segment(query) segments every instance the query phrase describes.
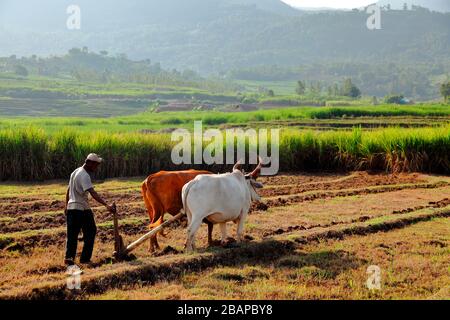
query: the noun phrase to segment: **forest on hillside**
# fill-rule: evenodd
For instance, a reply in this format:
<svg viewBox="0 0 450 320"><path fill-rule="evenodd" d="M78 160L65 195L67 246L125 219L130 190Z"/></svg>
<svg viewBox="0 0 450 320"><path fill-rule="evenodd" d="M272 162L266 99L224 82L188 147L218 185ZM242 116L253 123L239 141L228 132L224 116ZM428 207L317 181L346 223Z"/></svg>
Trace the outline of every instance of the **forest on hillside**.
<svg viewBox="0 0 450 320"><path fill-rule="evenodd" d="M13 70L22 66L35 74L52 76L63 73L79 80L88 79L104 82L116 80L150 82L163 78L164 82L176 84L180 81L193 81L203 77L214 77L228 80L320 82L325 88L350 77L365 95L383 96L389 94L403 94L415 100L439 98L439 85L450 79L450 13L435 12L418 6L397 9L384 6L381 16L381 30L369 30L365 24L369 16L365 10L307 12L294 9L277 0L226 0L146 1L134 0L126 2L99 0L94 3L86 0L78 1L83 13L82 28L76 32L65 29L65 7L70 1L43 0L40 6L33 11L23 11L25 0L2 0L0 6L0 57L0 70Z"/></svg>
<svg viewBox="0 0 450 320"><path fill-rule="evenodd" d="M19 56L63 54L73 47L87 47L97 52L105 50L113 54L125 54L135 60L152 59L166 68L191 69L201 73L222 73L231 69L267 65L295 66L314 63L347 62L374 63L378 62L424 63L449 62L450 13L441 13L418 7L413 10L383 10L381 17L381 30L369 30L365 24L369 16L364 10L307 13L290 8L286 14L279 8L272 9L270 4L279 4L278 0L264 0L264 6L251 5L252 1L212 1L202 0L170 1L154 0L146 2L135 0L128 3L113 1L80 2L83 19L81 30L67 30L64 0L57 7L54 0L44 0L38 9L25 12L13 20L6 10L0 15L0 56L15 55ZM18 0L16 11L24 10L18 5L24 0Z"/></svg>

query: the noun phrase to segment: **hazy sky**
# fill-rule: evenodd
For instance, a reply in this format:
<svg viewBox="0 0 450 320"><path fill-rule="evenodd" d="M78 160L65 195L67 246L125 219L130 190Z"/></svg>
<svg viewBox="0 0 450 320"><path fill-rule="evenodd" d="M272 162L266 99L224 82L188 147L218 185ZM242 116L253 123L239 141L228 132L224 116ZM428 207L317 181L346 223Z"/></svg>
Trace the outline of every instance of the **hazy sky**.
<svg viewBox="0 0 450 320"><path fill-rule="evenodd" d="M340 8L356 8L368 5L377 2L376 0L281 0L287 3L299 7L313 7L317 8L319 7Z"/></svg>

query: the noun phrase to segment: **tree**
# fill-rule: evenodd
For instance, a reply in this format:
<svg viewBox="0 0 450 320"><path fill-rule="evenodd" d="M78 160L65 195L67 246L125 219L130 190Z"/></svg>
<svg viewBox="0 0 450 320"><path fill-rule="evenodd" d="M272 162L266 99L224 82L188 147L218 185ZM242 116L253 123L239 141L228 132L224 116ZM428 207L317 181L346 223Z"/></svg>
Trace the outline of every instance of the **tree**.
<svg viewBox="0 0 450 320"><path fill-rule="evenodd" d="M349 78L344 80L344 83L342 89L342 93L341 91L342 96L346 96L354 98L358 98L361 96L361 92L359 88L353 84L351 78Z"/></svg>
<svg viewBox="0 0 450 320"><path fill-rule="evenodd" d="M388 95L390 96L386 96L384 100L385 100L385 103L392 104L404 104L404 98L406 98L402 95Z"/></svg>
<svg viewBox="0 0 450 320"><path fill-rule="evenodd" d="M317 91L318 87L315 85L314 81L311 81L309 84L309 91L312 95L316 95L321 93Z"/></svg>
<svg viewBox="0 0 450 320"><path fill-rule="evenodd" d="M336 82L333 87L333 94L334 96L338 96L340 93L340 91L339 86Z"/></svg>
<svg viewBox="0 0 450 320"><path fill-rule="evenodd" d="M107 83L109 82L110 74L109 70L106 69L102 72L100 81L103 83Z"/></svg>
<svg viewBox="0 0 450 320"><path fill-rule="evenodd" d="M27 77L29 73L27 69L24 66L20 65L16 65L14 69L16 75L23 76L23 77Z"/></svg>
<svg viewBox="0 0 450 320"><path fill-rule="evenodd" d="M74 56L80 55L81 54L81 50L78 48L73 48L68 51L69 55Z"/></svg>
<svg viewBox="0 0 450 320"><path fill-rule="evenodd" d="M182 73L183 80L184 79L189 80L193 80L198 79L198 75L197 74L195 71L189 69L185 69Z"/></svg>
<svg viewBox="0 0 450 320"><path fill-rule="evenodd" d="M319 94L321 94L323 87L322 88L322 84L319 80L316 84L316 88L315 91Z"/></svg>
<svg viewBox="0 0 450 320"><path fill-rule="evenodd" d="M445 101L447 102L449 100L450 94L450 81L447 82L442 84L440 88L441 95L443 96Z"/></svg>
<svg viewBox="0 0 450 320"><path fill-rule="evenodd" d="M304 95L306 90L306 84L302 81L297 81L297 86L295 90L298 95Z"/></svg>
<svg viewBox="0 0 450 320"><path fill-rule="evenodd" d="M372 99L372 105L378 105L378 100L376 96L373 96Z"/></svg>
<svg viewBox="0 0 450 320"><path fill-rule="evenodd" d="M82 81L82 77L80 73L77 69L75 69L71 71L71 76L75 78L78 81Z"/></svg>
<svg viewBox="0 0 450 320"><path fill-rule="evenodd" d="M332 86L328 86L327 89L327 93L328 97L334 96L333 95L333 88Z"/></svg>

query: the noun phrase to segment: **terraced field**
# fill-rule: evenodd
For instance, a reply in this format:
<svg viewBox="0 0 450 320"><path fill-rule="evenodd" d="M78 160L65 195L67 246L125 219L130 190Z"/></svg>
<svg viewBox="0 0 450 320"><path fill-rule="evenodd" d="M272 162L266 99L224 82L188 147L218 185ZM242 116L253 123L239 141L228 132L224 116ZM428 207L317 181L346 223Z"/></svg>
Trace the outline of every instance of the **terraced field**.
<svg viewBox="0 0 450 320"><path fill-rule="evenodd" d="M64 254L65 220L62 210L66 183L54 182L43 184L0 184L0 299L36 299L40 298L95 299L115 298L126 299L393 299L415 298L422 299L450 298L450 271L449 267L450 247L450 177L415 174L390 175L356 172L344 174L286 174L262 179L266 186L261 192L263 202L253 207L245 228L246 241L238 245L230 239L229 246L206 248L206 226L202 227L198 235L199 252L192 254L182 253L185 240L185 222L181 222L169 229L167 236L159 240L163 250L151 257L145 245L134 253L136 258L130 262L114 263L110 258L114 247L113 240L112 219L103 208L95 208L98 232L93 266L83 268L82 291L66 290L66 270L62 263ZM127 244L146 232L148 220L139 190L141 178L110 180L99 183L98 188L108 199L116 201L119 210L121 231ZM381 267L382 287L378 292L366 288L367 269L371 264ZM235 235L235 225L228 229L231 236ZM219 238L219 228L215 228L214 237Z"/></svg>
<svg viewBox="0 0 450 320"><path fill-rule="evenodd" d="M227 124L219 126L221 129L236 128L236 127L247 128L254 128L281 127L286 128L329 131L330 130L351 130L359 127L367 130L394 127L405 128L415 128L438 127L446 125L450 123L450 117L384 117L357 117L359 118L339 119L311 119L287 121L286 120L278 121L272 121L266 122L262 121L258 122L250 121L244 124L236 125L238 124Z"/></svg>

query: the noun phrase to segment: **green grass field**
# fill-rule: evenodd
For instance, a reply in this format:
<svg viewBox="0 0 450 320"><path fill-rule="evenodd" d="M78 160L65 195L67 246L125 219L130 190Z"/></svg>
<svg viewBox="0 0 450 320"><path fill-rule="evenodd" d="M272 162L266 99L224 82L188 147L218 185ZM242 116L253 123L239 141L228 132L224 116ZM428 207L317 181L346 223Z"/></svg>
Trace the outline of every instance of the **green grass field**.
<svg viewBox="0 0 450 320"><path fill-rule="evenodd" d="M181 169L172 163L171 151L176 142L172 142L170 134L112 133L98 131L90 133L65 130L51 135L40 129L30 127L21 129L8 129L0 130L0 180L37 180L63 178L68 176L73 168L82 163L85 155L95 151L108 160L101 168L100 177L122 177L143 175L163 169ZM390 128L367 131L359 129L348 131L319 131L311 130L303 131L288 129L282 130L279 143L280 155L280 167L282 171L335 170L384 170L393 172L410 171L449 173L450 165L450 124L441 127L408 129L400 128ZM227 148L224 141L224 155ZM208 166L196 166L200 169ZM227 169L221 165L221 170Z"/></svg>
<svg viewBox="0 0 450 320"><path fill-rule="evenodd" d="M273 90L276 95L291 95L295 93L296 84L295 81L254 81L240 80L236 80L236 83L244 87L251 92L258 92L259 88L264 88L268 89Z"/></svg>
<svg viewBox="0 0 450 320"><path fill-rule="evenodd" d="M2 76L0 81L0 119L0 180L35 180L65 178L73 167L79 164L87 153L97 152L109 160L102 168L101 177L119 177L143 175L162 169L176 169L171 160L170 153L174 143L170 141L170 132L177 128L193 129L194 121L202 121L203 127L223 130L231 128L281 128L280 151L281 171L312 170L352 170L369 169L395 171L419 171L449 173L450 108L447 104L432 103L403 106L393 105L371 106L365 99L357 100L345 98L341 101L325 101L323 97L317 98L294 96L291 84L280 82L266 84L266 88L276 89L276 96L268 97L258 91L259 83L238 83L247 89L242 93L234 92L226 86L213 88L214 82L207 88L200 85L187 86L129 83L86 83L64 78L54 79L39 77L20 78ZM163 106L172 100L197 105L214 101L221 105L251 104L257 110L236 112L221 111L217 108L176 111L164 111ZM296 106L310 103L310 106ZM334 106L325 107L327 103Z"/></svg>
<svg viewBox="0 0 450 320"><path fill-rule="evenodd" d="M6 96L36 98L72 98L76 97L81 98L99 98L104 97L127 98L141 98L157 96L163 97L167 96L178 97L176 96L189 97L199 95L203 95L211 97L222 96L227 97L232 96L232 92L226 87L214 89L213 83L208 87L203 88L199 86L195 87L193 82L192 86L182 85L179 86L155 83L114 82L108 83L86 82L82 82L69 78L51 78L34 76L30 76L26 78L14 76L5 76L0 74L0 96ZM223 93L222 95L217 92Z"/></svg>
<svg viewBox="0 0 450 320"><path fill-rule="evenodd" d="M271 126L284 126L289 122L304 120L311 122L318 120L336 119L354 123L357 127L361 117L375 119L380 117L401 118L405 121L413 121L407 117L417 117L419 122L426 124L432 122L436 116L444 123L450 121L450 107L443 105L429 105L425 104L414 106L394 106L390 105L359 107L293 107L261 110L249 112L226 112L212 111L168 112L155 113L148 111L132 115L107 118L63 117L18 117L0 118L0 129L11 129L24 128L32 126L40 128L49 133L57 132L67 128L82 132L104 131L111 132L136 132L142 130L158 130L177 127L192 128L195 120L202 120L204 126L238 125Z"/></svg>
<svg viewBox="0 0 450 320"><path fill-rule="evenodd" d="M231 103L237 101L236 94L232 93L227 87L216 87L214 82L207 82L203 85L193 86L178 86L154 83L149 84L137 83L117 82L109 83L81 82L68 78L51 78L32 76L25 78L14 76L7 76L0 74L0 116L9 117L13 116L54 117L60 116L82 117L86 118L93 117L105 117L129 115L142 112L159 101L175 100L192 101L217 101Z"/></svg>

